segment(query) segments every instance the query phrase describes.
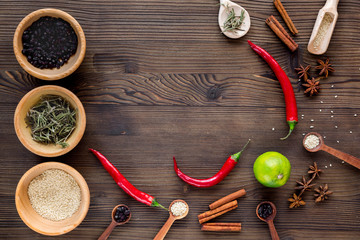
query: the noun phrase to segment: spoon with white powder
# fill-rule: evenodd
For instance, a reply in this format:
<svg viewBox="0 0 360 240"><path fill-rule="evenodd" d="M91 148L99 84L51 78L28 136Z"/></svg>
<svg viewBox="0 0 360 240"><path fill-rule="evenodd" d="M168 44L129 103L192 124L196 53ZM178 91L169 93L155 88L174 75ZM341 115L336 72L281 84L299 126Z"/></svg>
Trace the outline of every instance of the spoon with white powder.
<svg viewBox="0 0 360 240"><path fill-rule="evenodd" d="M189 208L187 203L183 200L177 199L179 200L175 200L170 204L169 209L169 213L170 215L168 219L164 225L160 230L156 236L155 236L154 240L163 240L175 220L178 220L183 218L186 217L189 211Z"/></svg>
<svg viewBox="0 0 360 240"><path fill-rule="evenodd" d="M310 152L316 152L320 150L324 151L340 159L357 168L360 169L360 159L348 154L328 146L324 143L324 141L322 137L319 133L313 132L311 132L306 135L305 136L303 140L303 145L306 150Z"/></svg>

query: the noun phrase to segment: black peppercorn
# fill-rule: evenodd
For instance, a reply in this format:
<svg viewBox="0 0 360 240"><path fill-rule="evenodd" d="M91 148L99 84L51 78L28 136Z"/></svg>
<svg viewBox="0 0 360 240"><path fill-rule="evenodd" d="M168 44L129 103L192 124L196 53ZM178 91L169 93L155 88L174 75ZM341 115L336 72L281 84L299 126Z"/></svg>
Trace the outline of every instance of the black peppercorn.
<svg viewBox="0 0 360 240"><path fill-rule="evenodd" d="M114 220L119 223L122 222L126 221L129 218L130 214L130 210L127 208L123 206L121 206L117 208L114 214Z"/></svg>
<svg viewBox="0 0 360 240"><path fill-rule="evenodd" d="M46 68L51 69L55 67L59 68L65 64L76 51L78 43L78 40L75 32L71 25L63 19L45 16L40 18L24 31L22 36L23 48L22 53L26 56L29 63L38 68Z"/></svg>
<svg viewBox="0 0 360 240"><path fill-rule="evenodd" d="M263 203L265 204L261 204L258 210L258 213L261 218L265 219L271 215L273 210L270 204L268 203Z"/></svg>

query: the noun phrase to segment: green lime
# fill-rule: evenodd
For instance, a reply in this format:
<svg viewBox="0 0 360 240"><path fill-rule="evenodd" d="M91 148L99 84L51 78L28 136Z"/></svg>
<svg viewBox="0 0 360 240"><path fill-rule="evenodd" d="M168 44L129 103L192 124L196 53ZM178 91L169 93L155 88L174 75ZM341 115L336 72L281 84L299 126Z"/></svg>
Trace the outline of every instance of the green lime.
<svg viewBox="0 0 360 240"><path fill-rule="evenodd" d="M289 160L285 156L278 152L270 151L271 152L266 152L259 156L254 163L253 168L254 174L257 180L262 184L267 187L272 187L274 188L283 186L287 181L290 175L291 170L291 166Z"/></svg>

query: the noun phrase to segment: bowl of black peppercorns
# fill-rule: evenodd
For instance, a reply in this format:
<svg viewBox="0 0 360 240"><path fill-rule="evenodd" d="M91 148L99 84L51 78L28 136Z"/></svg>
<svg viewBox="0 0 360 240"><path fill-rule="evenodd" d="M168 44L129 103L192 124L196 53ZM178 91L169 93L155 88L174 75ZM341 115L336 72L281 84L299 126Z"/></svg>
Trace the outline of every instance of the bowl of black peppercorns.
<svg viewBox="0 0 360 240"><path fill-rule="evenodd" d="M14 34L13 45L15 55L17 60L23 69L31 75L43 80L57 80L66 77L75 71L80 65L84 59L86 48L86 44L85 35L79 23L69 14L61 10L48 8L49 9L40 9L29 14L20 22Z"/></svg>

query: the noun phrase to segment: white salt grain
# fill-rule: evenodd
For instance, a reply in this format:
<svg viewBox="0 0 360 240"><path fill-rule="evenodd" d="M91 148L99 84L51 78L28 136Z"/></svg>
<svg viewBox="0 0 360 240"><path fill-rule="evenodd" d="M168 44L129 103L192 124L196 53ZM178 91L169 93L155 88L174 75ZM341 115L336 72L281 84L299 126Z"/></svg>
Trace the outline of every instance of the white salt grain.
<svg viewBox="0 0 360 240"><path fill-rule="evenodd" d="M28 194L31 205L38 214L47 219L53 221L60 221L71 217L79 208L81 200L81 191L79 186L72 176L60 169L49 169L33 179L30 183L28 189Z"/></svg>
<svg viewBox="0 0 360 240"><path fill-rule="evenodd" d="M337 143L340 143L340 141L337 141Z"/></svg>
<svg viewBox="0 0 360 240"><path fill-rule="evenodd" d="M336 130L338 127L339 126L335 126Z"/></svg>
<svg viewBox="0 0 360 240"><path fill-rule="evenodd" d="M172 203L171 210L172 214L175 216L183 216L187 211L187 205L184 203L180 201L178 201L173 204Z"/></svg>
<svg viewBox="0 0 360 240"><path fill-rule="evenodd" d="M337 98L339 96L335 95L334 97Z"/></svg>
<svg viewBox="0 0 360 240"><path fill-rule="evenodd" d="M331 85L331 88L334 88L334 85Z"/></svg>
<svg viewBox="0 0 360 240"><path fill-rule="evenodd" d="M354 117L357 117L357 114L354 114Z"/></svg>
<svg viewBox="0 0 360 240"><path fill-rule="evenodd" d="M322 109L318 110L321 112L322 112Z"/></svg>
<svg viewBox="0 0 360 240"><path fill-rule="evenodd" d="M320 143L320 138L315 135L311 135L307 136L304 142L304 145L309 149L313 149L317 147Z"/></svg>
<svg viewBox="0 0 360 240"><path fill-rule="evenodd" d="M310 129L313 129L314 127L315 126L310 126Z"/></svg>
<svg viewBox="0 0 360 240"><path fill-rule="evenodd" d="M354 132L350 131L348 132L351 134Z"/></svg>
<svg viewBox="0 0 360 240"><path fill-rule="evenodd" d="M312 122L314 122L314 119L309 120Z"/></svg>
<svg viewBox="0 0 360 240"><path fill-rule="evenodd" d="M330 167L332 167L332 164L329 164Z"/></svg>
<svg viewBox="0 0 360 240"><path fill-rule="evenodd" d="M272 131L276 130L274 129L276 128L272 128Z"/></svg>

